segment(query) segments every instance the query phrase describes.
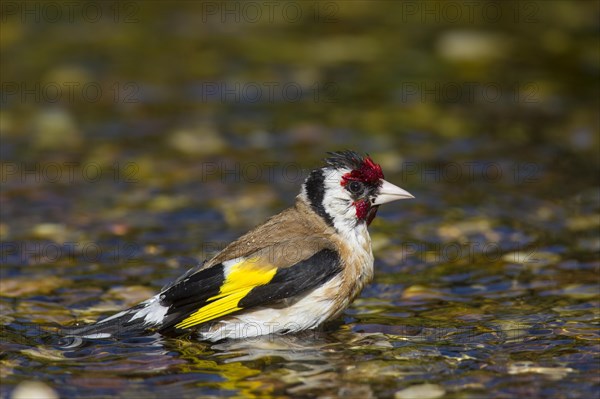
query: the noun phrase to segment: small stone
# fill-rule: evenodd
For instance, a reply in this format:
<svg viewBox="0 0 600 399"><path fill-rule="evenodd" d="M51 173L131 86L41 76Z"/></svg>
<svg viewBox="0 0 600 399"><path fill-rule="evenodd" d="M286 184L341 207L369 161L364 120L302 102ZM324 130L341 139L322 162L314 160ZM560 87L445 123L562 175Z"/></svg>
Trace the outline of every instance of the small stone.
<svg viewBox="0 0 600 399"><path fill-rule="evenodd" d="M0 240L8 240L6 239L10 236L9 235L10 230L8 225L4 223L0 223Z"/></svg>
<svg viewBox="0 0 600 399"><path fill-rule="evenodd" d="M183 129L173 132L168 140L168 144L174 149L186 154L193 155L199 155L216 154L221 152L226 148L226 144L217 130L209 126L200 126L193 129Z"/></svg>
<svg viewBox="0 0 600 399"><path fill-rule="evenodd" d="M55 150L78 149L82 145L83 141L79 127L78 127L72 114L63 109L57 108L49 108L42 111L34 117L34 127L33 136L31 140L32 145L37 149L44 150Z"/></svg>
<svg viewBox="0 0 600 399"><path fill-rule="evenodd" d="M110 298L114 298L125 302L125 306L131 306L137 303L147 299L155 294L155 290L148 287L142 286L129 286L125 287L120 287L112 288L107 292L106 297Z"/></svg>
<svg viewBox="0 0 600 399"><path fill-rule="evenodd" d="M66 232L66 228L64 224L50 223L43 223L35 225L33 229L32 234L39 238L43 238L51 240L58 242L65 237Z"/></svg>
<svg viewBox="0 0 600 399"><path fill-rule="evenodd" d="M521 265L535 269L557 264L561 259L559 255L548 251L533 249L528 251L517 251L508 253L502 256L502 260L509 263L521 264Z"/></svg>
<svg viewBox="0 0 600 399"><path fill-rule="evenodd" d="M395 399L433 399L442 397L446 392L440 385L434 384L422 384L409 387L395 393Z"/></svg>
<svg viewBox="0 0 600 399"><path fill-rule="evenodd" d="M402 294L402 299L407 300L417 300L438 299L443 297L444 295L443 293L432 288L420 285L413 285L405 289Z"/></svg>
<svg viewBox="0 0 600 399"><path fill-rule="evenodd" d="M543 367L537 366L534 362L528 361L522 361L513 363L508 366L508 373L513 375L518 374L535 373L539 374L543 374L547 376L553 380L559 380L563 378L574 371L572 368L564 367Z"/></svg>
<svg viewBox="0 0 600 399"><path fill-rule="evenodd" d="M11 394L11 399L58 399L59 397L58 393L53 389L47 385L41 382L33 381L26 381L21 383L15 388Z"/></svg>
<svg viewBox="0 0 600 399"><path fill-rule="evenodd" d="M65 287L71 284L72 281L53 276L39 276L37 277L23 278L25 277L5 278L0 281L0 293L4 296L14 298L32 295L40 295L47 294L58 288Z"/></svg>
<svg viewBox="0 0 600 399"><path fill-rule="evenodd" d="M477 31L456 31L449 31L440 36L437 45L438 54L451 61L467 61L484 62L490 60L501 58L506 52L508 43L504 37L496 34L490 34Z"/></svg>
<svg viewBox="0 0 600 399"><path fill-rule="evenodd" d="M569 218L566 222L568 229L572 231L580 231L593 230L593 229L597 230L600 226L600 215L582 215L578 216Z"/></svg>

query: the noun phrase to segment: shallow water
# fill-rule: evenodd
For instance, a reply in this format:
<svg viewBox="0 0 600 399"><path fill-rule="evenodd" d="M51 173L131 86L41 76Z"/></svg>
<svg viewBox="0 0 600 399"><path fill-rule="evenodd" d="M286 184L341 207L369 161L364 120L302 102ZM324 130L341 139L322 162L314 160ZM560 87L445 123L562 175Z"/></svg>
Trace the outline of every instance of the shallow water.
<svg viewBox="0 0 600 399"><path fill-rule="evenodd" d="M560 2L505 2L502 21L453 21L439 8L439 20L401 4L329 3L328 9L302 8L313 17L297 21L221 22L221 15L190 2L176 10L160 2L130 4L122 13L93 24L80 16L76 23L27 20L32 14L8 15L2 29L3 110L0 114L2 168L1 172L0 395L9 398L26 381L41 381L59 397L423 397L427 398L522 397L593 398L600 393L600 194L598 188L598 94L591 83L598 71L596 4L574 6ZM417 198L381 207L370 229L376 258L374 281L338 320L304 334L208 344L186 337L133 337L123 340L70 341L55 333L60 326L91 322L146 299L199 260L209 257L248 229L291 204L305 175L328 151L348 148L369 152L382 166L388 180L410 191ZM100 84L104 95L97 101L64 98L54 102L35 83L72 82ZM282 95L250 101L239 87L297 84L305 91L298 101ZM465 96L474 87L500 88L501 97ZM450 95L456 84L463 91L458 99ZM20 84L33 92L11 91Z"/></svg>

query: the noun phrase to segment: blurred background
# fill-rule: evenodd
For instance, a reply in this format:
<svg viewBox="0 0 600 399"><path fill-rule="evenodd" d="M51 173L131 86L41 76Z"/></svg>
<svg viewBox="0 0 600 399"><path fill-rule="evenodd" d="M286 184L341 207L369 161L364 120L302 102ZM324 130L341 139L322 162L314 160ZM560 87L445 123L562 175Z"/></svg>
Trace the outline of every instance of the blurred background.
<svg viewBox="0 0 600 399"><path fill-rule="evenodd" d="M597 1L481 1L171 2L1 2L0 195L2 357L0 361L3 398L41 367L37 378L63 397L153 391L188 395L343 395L409 397L413 388L422 395L529 395L591 397L598 381L597 345L600 205L599 178L599 7ZM204 259L253 226L292 203L306 174L330 151L343 149L367 152L382 166L387 178L415 195L416 199L382 208L371 229L378 277L327 337L301 343L292 357L288 345L256 354L247 348L206 348L187 341L160 342L172 352L142 353L136 343L112 343L69 352L52 346L38 326L91 320L146 298L198 259ZM147 359L164 368L143 373L146 382L135 381ZM333 357L322 354L321 345L331 345ZM232 353L246 355L232 367ZM116 376L114 369L127 370L129 376ZM285 379L268 363L286 371ZM213 363L196 361L211 354ZM167 383L164 374L178 375Z"/></svg>

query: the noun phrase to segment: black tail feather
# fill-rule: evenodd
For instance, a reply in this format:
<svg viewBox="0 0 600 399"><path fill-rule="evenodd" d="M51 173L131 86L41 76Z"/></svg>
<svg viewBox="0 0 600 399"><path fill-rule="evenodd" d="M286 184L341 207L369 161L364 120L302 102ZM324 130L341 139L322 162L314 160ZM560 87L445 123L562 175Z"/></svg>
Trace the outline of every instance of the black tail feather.
<svg viewBox="0 0 600 399"><path fill-rule="evenodd" d="M148 329L148 325L144 323L144 318L133 318L136 312L145 307L141 304L109 317L93 324L85 325L81 326L65 327L62 332L64 336L71 336L85 338L111 338L128 336L143 335L149 333Z"/></svg>

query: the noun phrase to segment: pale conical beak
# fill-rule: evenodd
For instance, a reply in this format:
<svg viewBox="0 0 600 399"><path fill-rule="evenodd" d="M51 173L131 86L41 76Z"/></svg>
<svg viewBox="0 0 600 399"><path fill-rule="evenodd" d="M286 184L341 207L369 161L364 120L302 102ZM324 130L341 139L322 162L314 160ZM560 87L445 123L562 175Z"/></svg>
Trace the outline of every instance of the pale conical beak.
<svg viewBox="0 0 600 399"><path fill-rule="evenodd" d="M372 204L375 205L379 205L397 200L415 198L410 193L393 184L392 184L385 180L383 180L381 185L378 191L378 194Z"/></svg>

